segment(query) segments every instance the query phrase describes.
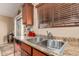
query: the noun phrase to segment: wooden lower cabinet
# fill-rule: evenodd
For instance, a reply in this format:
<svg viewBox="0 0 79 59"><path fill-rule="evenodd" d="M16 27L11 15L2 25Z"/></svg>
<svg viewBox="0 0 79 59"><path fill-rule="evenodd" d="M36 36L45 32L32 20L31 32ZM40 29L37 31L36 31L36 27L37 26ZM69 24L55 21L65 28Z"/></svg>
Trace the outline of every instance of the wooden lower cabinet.
<svg viewBox="0 0 79 59"><path fill-rule="evenodd" d="M21 56L29 56L31 55L26 52L27 51L22 50L21 51Z"/></svg>
<svg viewBox="0 0 79 59"><path fill-rule="evenodd" d="M33 48L33 56L48 56L42 52L39 51Z"/></svg>
<svg viewBox="0 0 79 59"><path fill-rule="evenodd" d="M46 54L30 46L24 43L21 43L21 55L24 56L48 56Z"/></svg>
<svg viewBox="0 0 79 59"><path fill-rule="evenodd" d="M21 43L21 49L27 52L27 53L31 55L31 46L28 45L24 43Z"/></svg>

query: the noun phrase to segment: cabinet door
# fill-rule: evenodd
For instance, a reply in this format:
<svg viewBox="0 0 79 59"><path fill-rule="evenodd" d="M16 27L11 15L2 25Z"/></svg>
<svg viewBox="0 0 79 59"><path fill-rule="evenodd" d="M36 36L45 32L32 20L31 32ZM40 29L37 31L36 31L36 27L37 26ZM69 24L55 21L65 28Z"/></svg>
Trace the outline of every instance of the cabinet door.
<svg viewBox="0 0 79 59"><path fill-rule="evenodd" d="M33 23L33 5L29 4L28 4L27 8L28 6L27 13L27 25L32 25Z"/></svg>
<svg viewBox="0 0 79 59"><path fill-rule="evenodd" d="M23 23L26 24L27 22L26 23L27 16L26 18L26 13L27 9L26 11L27 6L24 4L22 9L22 13Z"/></svg>
<svg viewBox="0 0 79 59"><path fill-rule="evenodd" d="M47 56L47 55L35 49L33 49L33 56Z"/></svg>
<svg viewBox="0 0 79 59"><path fill-rule="evenodd" d="M28 53L23 50L21 50L21 55L24 56L30 56Z"/></svg>
<svg viewBox="0 0 79 59"><path fill-rule="evenodd" d="M29 45L22 43L21 44L21 49L25 51L29 54L31 55L31 47Z"/></svg>
<svg viewBox="0 0 79 59"><path fill-rule="evenodd" d="M28 25L32 25L33 23L33 5L29 3L25 3L23 7L23 19L24 25L25 23L28 27Z"/></svg>

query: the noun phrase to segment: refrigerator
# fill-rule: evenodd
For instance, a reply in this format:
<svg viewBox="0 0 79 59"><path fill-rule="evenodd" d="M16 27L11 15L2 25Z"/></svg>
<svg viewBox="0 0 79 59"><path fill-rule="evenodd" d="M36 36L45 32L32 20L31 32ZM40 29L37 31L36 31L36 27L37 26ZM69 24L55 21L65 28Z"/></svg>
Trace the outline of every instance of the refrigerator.
<svg viewBox="0 0 79 59"><path fill-rule="evenodd" d="M14 36L17 37L24 38L24 27L22 17L22 13L21 13L15 17L14 22Z"/></svg>

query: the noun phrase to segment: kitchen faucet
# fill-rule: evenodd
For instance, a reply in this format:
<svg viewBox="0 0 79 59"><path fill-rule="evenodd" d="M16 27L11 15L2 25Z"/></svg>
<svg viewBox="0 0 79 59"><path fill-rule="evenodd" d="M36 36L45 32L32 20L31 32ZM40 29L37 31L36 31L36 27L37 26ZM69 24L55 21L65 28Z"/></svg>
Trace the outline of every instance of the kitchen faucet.
<svg viewBox="0 0 79 59"><path fill-rule="evenodd" d="M48 39L52 39L53 37L52 33L47 31L47 37Z"/></svg>

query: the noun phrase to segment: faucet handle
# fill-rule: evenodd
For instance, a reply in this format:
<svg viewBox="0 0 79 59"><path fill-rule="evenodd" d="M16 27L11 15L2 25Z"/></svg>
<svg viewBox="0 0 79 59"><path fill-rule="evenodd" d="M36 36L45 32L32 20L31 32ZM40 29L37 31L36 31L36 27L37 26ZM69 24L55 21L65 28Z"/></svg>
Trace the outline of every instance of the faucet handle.
<svg viewBox="0 0 79 59"><path fill-rule="evenodd" d="M47 37L49 38L53 38L53 37L52 33L47 31Z"/></svg>
<svg viewBox="0 0 79 59"><path fill-rule="evenodd" d="M66 38L64 38L65 43L66 42Z"/></svg>
<svg viewBox="0 0 79 59"><path fill-rule="evenodd" d="M47 33L48 34L49 34L48 30Z"/></svg>

